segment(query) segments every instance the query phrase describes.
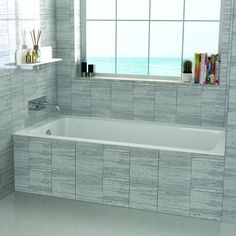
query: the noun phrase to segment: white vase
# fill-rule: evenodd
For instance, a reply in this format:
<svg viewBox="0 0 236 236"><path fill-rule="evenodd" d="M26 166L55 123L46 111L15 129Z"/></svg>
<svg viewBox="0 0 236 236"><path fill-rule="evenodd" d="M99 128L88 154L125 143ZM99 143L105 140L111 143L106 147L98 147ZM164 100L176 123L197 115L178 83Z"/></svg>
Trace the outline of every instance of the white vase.
<svg viewBox="0 0 236 236"><path fill-rule="evenodd" d="M192 78L192 73L182 73L182 80L185 82L192 82L193 76Z"/></svg>

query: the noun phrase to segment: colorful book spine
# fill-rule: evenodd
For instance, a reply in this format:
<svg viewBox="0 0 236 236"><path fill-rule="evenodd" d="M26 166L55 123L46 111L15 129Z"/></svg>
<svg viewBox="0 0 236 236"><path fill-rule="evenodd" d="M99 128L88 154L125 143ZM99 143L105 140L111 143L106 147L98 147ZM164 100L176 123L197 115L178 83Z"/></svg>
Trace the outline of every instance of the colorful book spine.
<svg viewBox="0 0 236 236"><path fill-rule="evenodd" d="M210 84L211 69L211 56L208 56L207 70L206 83L206 84Z"/></svg>
<svg viewBox="0 0 236 236"><path fill-rule="evenodd" d="M201 53L201 57L200 70L200 84L204 84L206 83L207 69L207 61L208 63L207 53Z"/></svg>
<svg viewBox="0 0 236 236"><path fill-rule="evenodd" d="M200 75L201 68L200 67L201 54L199 53L195 53L194 60L194 83L197 84L199 83Z"/></svg>
<svg viewBox="0 0 236 236"><path fill-rule="evenodd" d="M215 83L218 84L220 83L220 60L221 59L217 58L216 63L216 68L215 79Z"/></svg>
<svg viewBox="0 0 236 236"><path fill-rule="evenodd" d="M210 62L211 63L211 67L210 82L211 84L215 84L215 80L216 68L216 55L212 55Z"/></svg>
<svg viewBox="0 0 236 236"><path fill-rule="evenodd" d="M194 83L199 83L200 77L200 71L201 67L200 66L201 54L199 53L195 53L194 66Z"/></svg>

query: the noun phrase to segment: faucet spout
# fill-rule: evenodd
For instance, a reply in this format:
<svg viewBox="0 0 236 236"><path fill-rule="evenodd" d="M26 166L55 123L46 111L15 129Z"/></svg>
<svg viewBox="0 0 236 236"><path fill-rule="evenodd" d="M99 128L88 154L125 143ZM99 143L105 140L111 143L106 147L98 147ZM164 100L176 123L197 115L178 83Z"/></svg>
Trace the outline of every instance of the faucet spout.
<svg viewBox="0 0 236 236"><path fill-rule="evenodd" d="M60 105L59 107L57 104L56 108L59 114L60 113L61 113Z"/></svg>
<svg viewBox="0 0 236 236"><path fill-rule="evenodd" d="M59 105L55 105L47 103L45 103L46 108L47 107L51 106L49 107L53 107L56 108L57 112L60 113L61 113L61 110Z"/></svg>

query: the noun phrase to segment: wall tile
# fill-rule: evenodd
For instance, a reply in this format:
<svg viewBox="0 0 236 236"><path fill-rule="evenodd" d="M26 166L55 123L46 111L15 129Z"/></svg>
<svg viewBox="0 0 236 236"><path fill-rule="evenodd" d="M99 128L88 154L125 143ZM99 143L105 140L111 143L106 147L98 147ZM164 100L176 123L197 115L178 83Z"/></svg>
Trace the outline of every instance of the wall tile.
<svg viewBox="0 0 236 236"><path fill-rule="evenodd" d="M104 145L103 156L103 178L107 180L119 181L123 181L128 182L129 180L129 148L125 147L116 146Z"/></svg>
<svg viewBox="0 0 236 236"><path fill-rule="evenodd" d="M236 197L234 196L226 196L228 195L224 196L224 201L222 215L222 220L224 223L231 224L236 224Z"/></svg>
<svg viewBox="0 0 236 236"><path fill-rule="evenodd" d="M156 85L155 90L155 121L158 121L175 123L176 119L177 105L177 86L173 85L168 85L164 84L166 85Z"/></svg>
<svg viewBox="0 0 236 236"><path fill-rule="evenodd" d="M125 147L106 145L104 145L103 150L103 203L115 205L120 206L128 207L129 201L129 179L130 175L129 164L129 148Z"/></svg>
<svg viewBox="0 0 236 236"><path fill-rule="evenodd" d="M235 224L236 222L236 187L235 189L236 183L236 156L234 155L227 155L225 161L224 183L224 191L223 202L222 217L222 221L225 223Z"/></svg>
<svg viewBox="0 0 236 236"><path fill-rule="evenodd" d="M98 144L88 143L77 142L76 145L76 199L80 200L96 202L102 202L102 145Z"/></svg>
<svg viewBox="0 0 236 236"><path fill-rule="evenodd" d="M192 159L192 172L191 195L191 216L208 219L212 219L220 221L221 219L221 211L222 203L223 187L224 165L224 156L213 156L209 155L193 154Z"/></svg>
<svg viewBox="0 0 236 236"><path fill-rule="evenodd" d="M223 181L224 163L224 156L209 155L193 154L192 165L192 180L191 189L197 191L222 192Z"/></svg>
<svg viewBox="0 0 236 236"><path fill-rule="evenodd" d="M52 181L52 175L51 171L52 167L52 160L51 143L50 139L40 138L36 138L30 137L29 140L29 160L30 168L29 166L30 188L30 192L38 194L48 195L50 196L52 191L51 187Z"/></svg>
<svg viewBox="0 0 236 236"><path fill-rule="evenodd" d="M236 126L232 125L228 125L228 127L226 137L226 156L231 155L229 156L234 156L236 154L235 149L236 151Z"/></svg>
<svg viewBox="0 0 236 236"><path fill-rule="evenodd" d="M135 148L131 148L130 159L130 195L129 206L135 208L149 210L153 211L157 211L157 201L158 179L158 151L154 150Z"/></svg>
<svg viewBox="0 0 236 236"><path fill-rule="evenodd" d="M75 199L75 179L76 175L75 170L75 142L73 141L57 140L53 140L52 143L52 196L60 197L64 198Z"/></svg>
<svg viewBox="0 0 236 236"><path fill-rule="evenodd" d="M81 115L90 116L91 102L91 90L90 81L88 80L79 80L74 83L73 82L72 93L72 114L74 115L78 115L83 116Z"/></svg>
<svg viewBox="0 0 236 236"><path fill-rule="evenodd" d="M122 181L104 180L103 181L103 203L111 205L119 206L124 207L128 207L129 203L129 186L128 182Z"/></svg>
<svg viewBox="0 0 236 236"><path fill-rule="evenodd" d="M155 89L153 85L152 84L144 83L134 83L134 108L133 106L134 112L134 119L137 120L146 120L153 121L154 119L154 113L155 93Z"/></svg>
<svg viewBox="0 0 236 236"><path fill-rule="evenodd" d="M226 99L225 95L226 93L225 89L219 88L204 87L202 90L202 101L201 120L201 124L204 125L216 126L220 126L224 127L225 125L225 107Z"/></svg>
<svg viewBox="0 0 236 236"><path fill-rule="evenodd" d="M30 137L29 140L29 156L30 170L32 171L51 172L51 143L50 139L40 138L36 138Z"/></svg>
<svg viewBox="0 0 236 236"><path fill-rule="evenodd" d="M0 155L0 160L1 184L1 190L0 197L4 197L13 192L14 190L14 170L13 163L14 165L13 154L11 150L10 152L2 153Z"/></svg>
<svg viewBox="0 0 236 236"><path fill-rule="evenodd" d="M14 136L14 165L15 185L15 190L21 192L28 192L29 190L29 139L28 137L20 136Z"/></svg>
<svg viewBox="0 0 236 236"><path fill-rule="evenodd" d="M194 217L206 219L213 220L221 221L222 200L222 194L216 192L214 193L206 191L193 191L195 190L191 191L191 216Z"/></svg>
<svg viewBox="0 0 236 236"><path fill-rule="evenodd" d="M110 81L103 81L97 80L99 81L93 80L95 81L91 81L91 114L92 116L103 117L110 117L110 110L111 106L110 97L111 99L110 92L111 94L110 87Z"/></svg>
<svg viewBox="0 0 236 236"><path fill-rule="evenodd" d="M112 118L121 119L129 119L127 120L133 119L133 84L132 82L118 81L114 81L112 82L111 83L111 116Z"/></svg>
<svg viewBox="0 0 236 236"><path fill-rule="evenodd" d="M201 107L201 98L202 88L200 87L178 86L177 108L177 123L184 124L196 125L200 125Z"/></svg>
<svg viewBox="0 0 236 236"><path fill-rule="evenodd" d="M187 153L174 152L164 151L160 151L159 158L159 179L158 202L158 211L163 212L189 216L190 191L191 163L191 154Z"/></svg>
<svg viewBox="0 0 236 236"><path fill-rule="evenodd" d="M30 184L30 192L36 194L51 196L52 189L51 186L51 173L47 172L33 171L30 170L29 172Z"/></svg>

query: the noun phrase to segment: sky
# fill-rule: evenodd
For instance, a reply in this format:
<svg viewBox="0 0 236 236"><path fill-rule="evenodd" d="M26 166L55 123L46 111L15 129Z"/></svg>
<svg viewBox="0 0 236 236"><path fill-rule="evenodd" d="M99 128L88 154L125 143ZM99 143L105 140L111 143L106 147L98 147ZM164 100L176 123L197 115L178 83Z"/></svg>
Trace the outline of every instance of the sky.
<svg viewBox="0 0 236 236"><path fill-rule="evenodd" d="M183 0L151 0L151 20L155 20L150 25L150 57L180 57L182 52L183 12ZM149 31L149 21L140 22L135 20L149 20L149 0L117 0L117 56L122 57L146 57L148 53ZM111 57L115 55L115 36L116 0L86 0L87 17L90 21L87 24L87 55L94 56ZM186 22L184 26L184 58L192 57L194 52L203 52L218 53L219 29L219 22ZM211 20L218 21L220 18L220 0L186 0L185 11L185 20L190 21L198 20L203 21ZM172 22L164 20L174 20Z"/></svg>

